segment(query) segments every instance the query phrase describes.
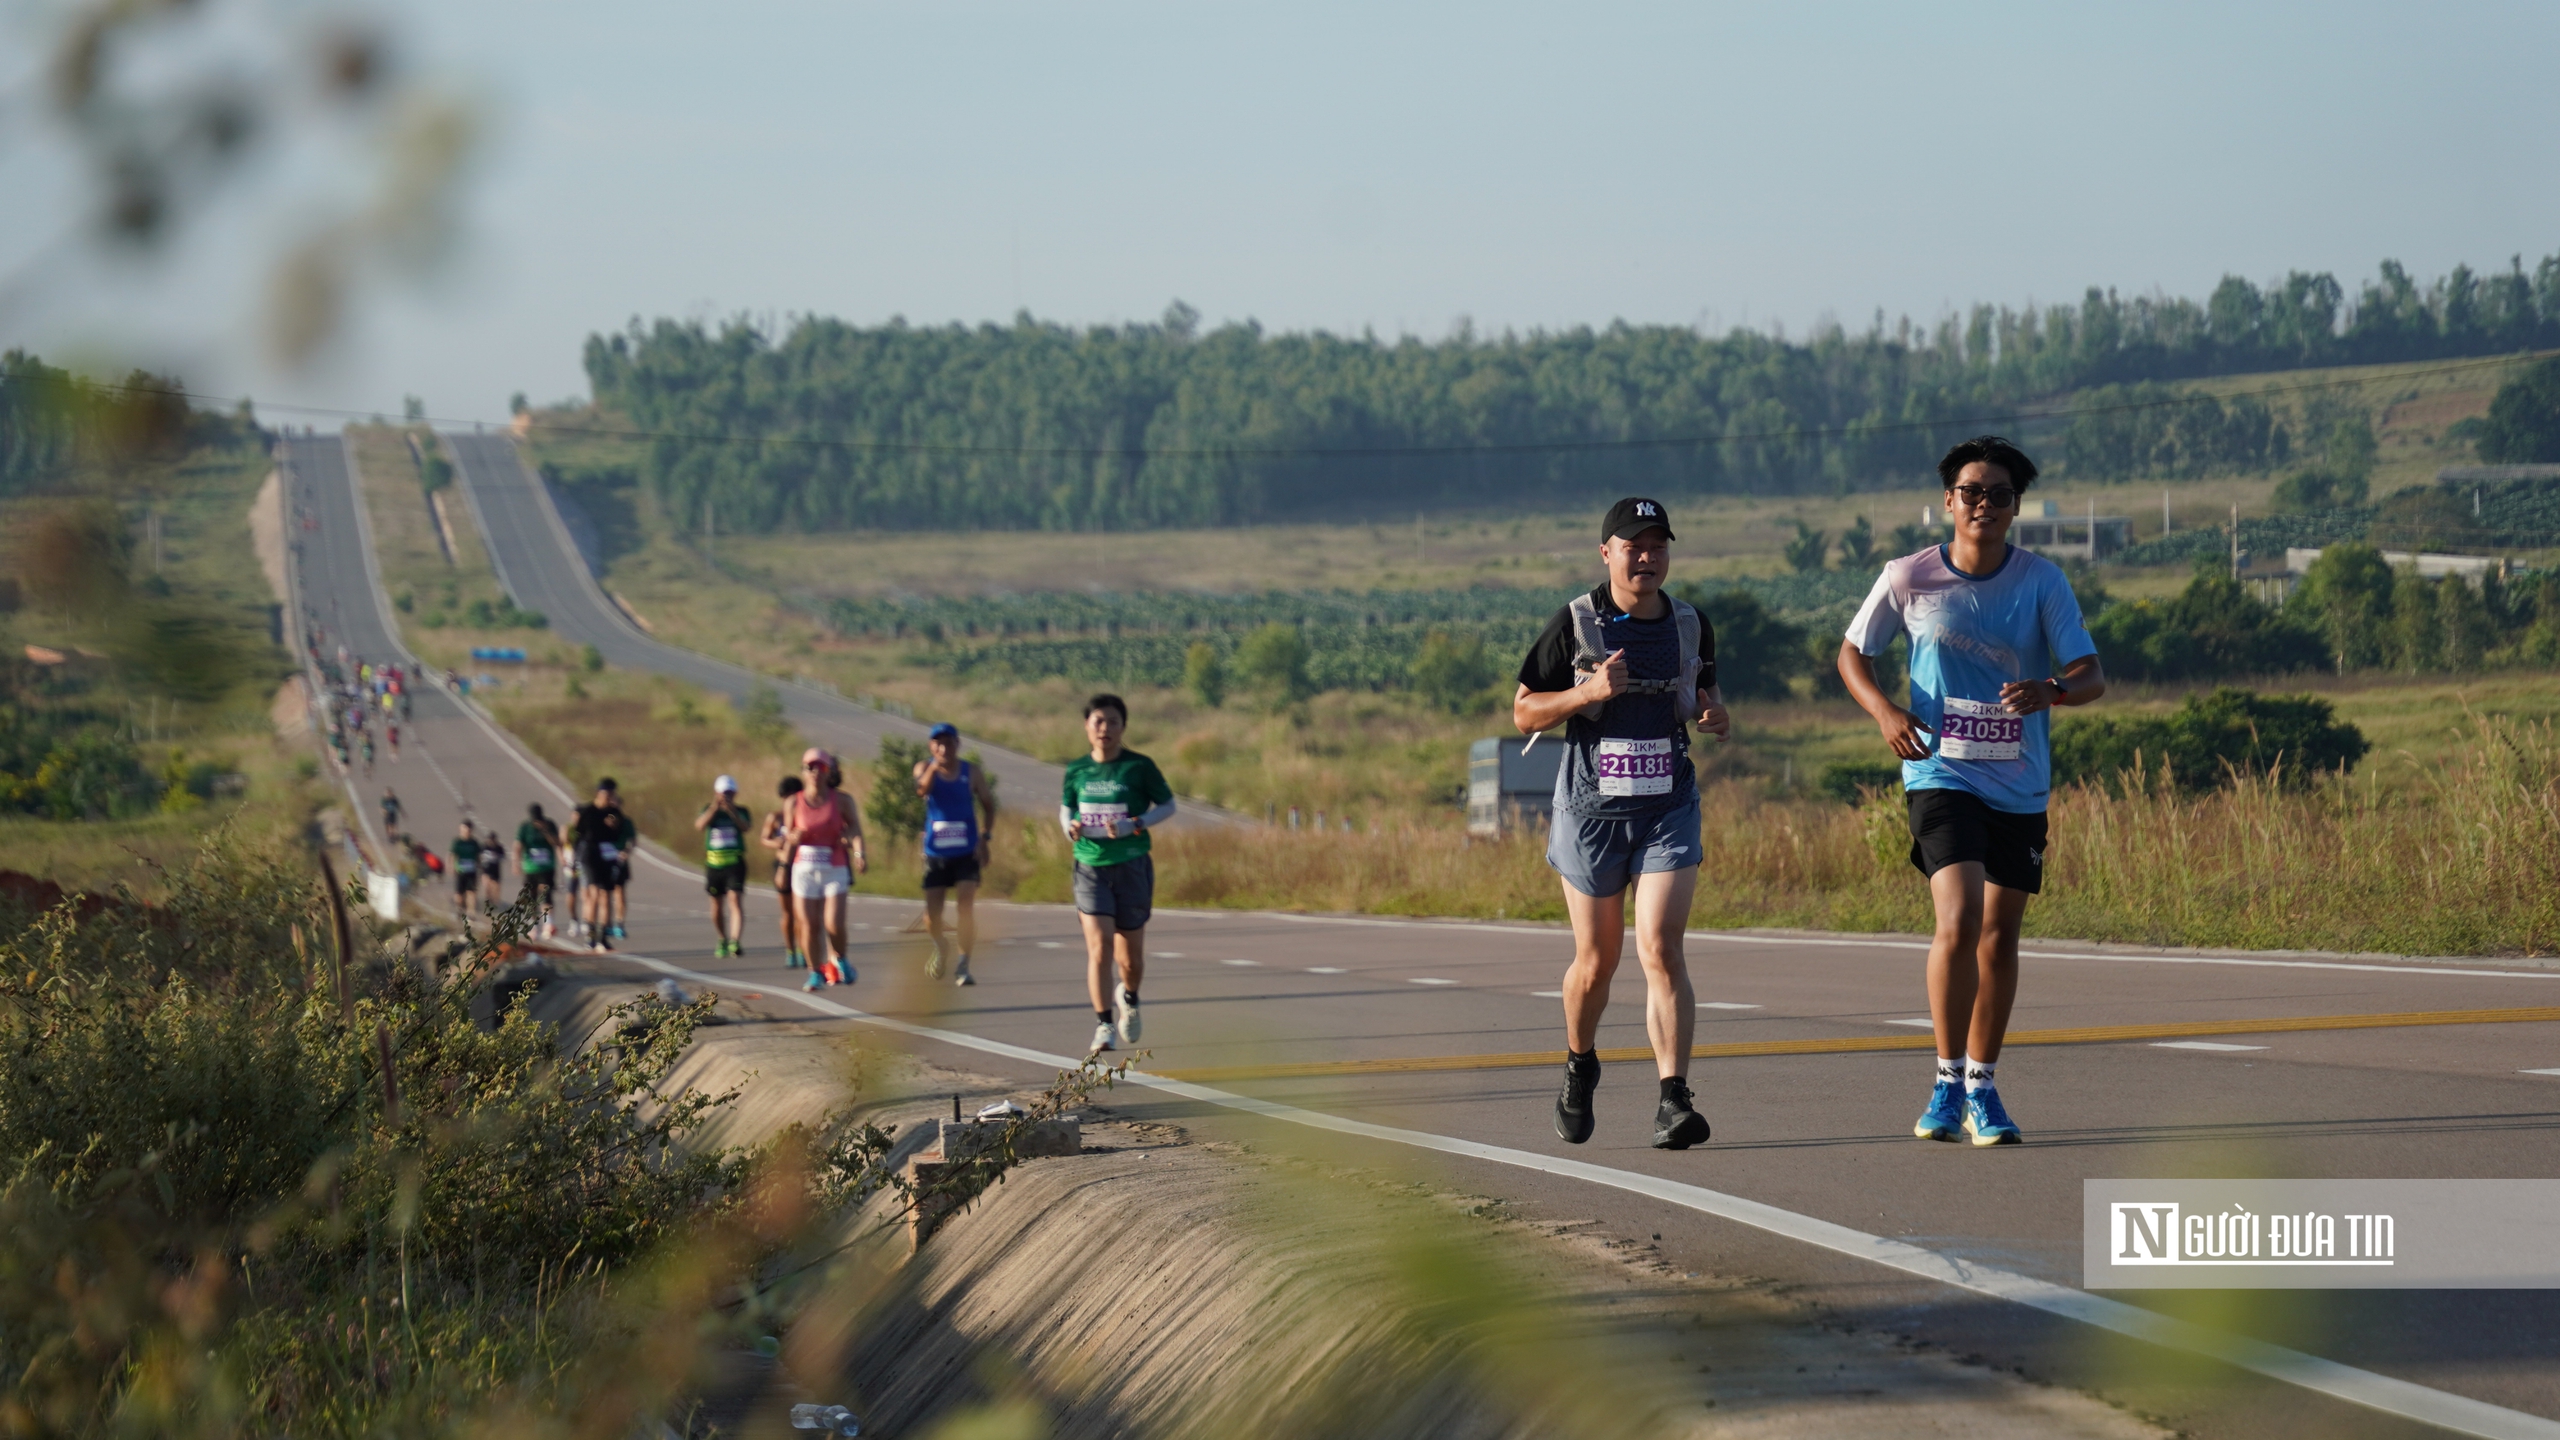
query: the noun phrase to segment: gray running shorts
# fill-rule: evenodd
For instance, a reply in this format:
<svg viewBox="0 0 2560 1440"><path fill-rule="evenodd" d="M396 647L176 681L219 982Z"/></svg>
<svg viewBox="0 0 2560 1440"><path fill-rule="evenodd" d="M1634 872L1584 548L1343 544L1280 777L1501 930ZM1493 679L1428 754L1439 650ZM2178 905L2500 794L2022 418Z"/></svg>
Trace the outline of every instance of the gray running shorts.
<svg viewBox="0 0 2560 1440"><path fill-rule="evenodd" d="M1636 875L1674 871L1699 865L1703 857L1700 810L1694 796L1685 805L1651 816L1634 819L1587 819L1562 810L1554 814L1545 858L1565 881L1586 895L1603 898L1623 893Z"/></svg>
<svg viewBox="0 0 2560 1440"><path fill-rule="evenodd" d="M1151 855L1140 855L1130 860L1106 866L1090 866L1078 861L1073 868L1073 891L1076 908L1080 913L1111 918L1119 931L1141 931L1151 918L1154 882Z"/></svg>

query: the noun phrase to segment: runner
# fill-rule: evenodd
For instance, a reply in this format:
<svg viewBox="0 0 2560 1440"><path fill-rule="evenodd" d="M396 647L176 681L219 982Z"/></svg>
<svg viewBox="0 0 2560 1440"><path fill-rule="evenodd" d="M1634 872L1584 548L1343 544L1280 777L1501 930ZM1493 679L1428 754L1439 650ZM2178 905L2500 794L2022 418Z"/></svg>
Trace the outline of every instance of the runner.
<svg viewBox="0 0 2560 1440"><path fill-rule="evenodd" d="M612 878L606 896L610 914L606 917L611 938L627 938L627 895L631 872L632 858L639 842L636 824L620 804L618 785L609 778L602 783L609 796L609 810L614 832L610 840L612 848Z"/></svg>
<svg viewBox="0 0 2560 1440"><path fill-rule="evenodd" d="M1096 1054L1138 1042L1142 1035L1139 994L1144 972L1144 928L1151 916L1154 884L1150 831L1175 814L1174 795L1153 760L1123 747L1128 708L1120 697L1105 693L1089 698L1083 716L1091 753L1070 761L1064 775L1059 820L1074 844L1073 893L1086 942L1088 991L1098 1022L1088 1053ZM1118 977L1116 1016L1111 978L1116 949Z"/></svg>
<svg viewBox="0 0 2560 1440"><path fill-rule="evenodd" d="M1950 1142L1963 1133L1976 1147L2019 1143L2023 1135L2006 1113L1993 1081L2018 984L2018 935L2029 900L2041 887L2050 782L2049 707L2092 703L2107 686L2075 596L2055 564L2006 543L2019 497L2039 471L2008 439L1984 435L1956 444L1939 463L1952 540L1888 564L1850 625L1837 662L1842 679L1902 764L1911 834L1910 862L1927 877L1936 920L1926 975L1938 1057L1933 1088L1915 1135ZM1878 685L1871 660L1900 632L1910 637L1910 709L1894 703Z"/></svg>
<svg viewBox="0 0 2560 1440"><path fill-rule="evenodd" d="M737 781L725 773L715 779L713 800L704 806L694 825L704 835L706 891L710 898L711 919L718 936L714 956L723 957L743 954L744 898L747 885L744 838L752 822L748 810L737 803Z"/></svg>
<svg viewBox="0 0 2560 1440"><path fill-rule="evenodd" d="M591 950L609 951L610 895L619 883L621 819L613 808L615 797L614 781L609 777L600 781L592 802L579 806L572 818L569 839L574 848L581 887L579 921Z"/></svg>
<svg viewBox="0 0 2560 1440"><path fill-rule="evenodd" d="M928 978L939 978L943 963L943 907L946 896L956 891L957 915L955 985L974 986L969 964L975 937L974 902L997 813L992 787L978 767L959 758L959 732L948 722L934 724L927 734L932 758L915 766L914 782L925 803L923 846L925 869L922 885L931 951L925 967Z"/></svg>
<svg viewBox="0 0 2560 1440"><path fill-rule="evenodd" d="M361 733L361 752L364 772L368 780L372 774L376 751L375 741L369 730Z"/></svg>
<svg viewBox="0 0 2560 1440"><path fill-rule="evenodd" d="M395 720L386 719L385 727L388 752L391 760L396 764L401 760L399 723Z"/></svg>
<svg viewBox="0 0 2560 1440"><path fill-rule="evenodd" d="M772 855L772 882L775 890L786 957L786 968L804 968L806 964L805 947L801 937L798 907L791 888L791 859L784 841L786 814L792 799L803 791L805 783L797 776L784 776L778 786L779 807L769 814L759 838L761 843Z"/></svg>
<svg viewBox="0 0 2560 1440"><path fill-rule="evenodd" d="M495 825L482 834L480 861L484 910L491 913L504 909L509 902L501 889L507 877L504 848Z"/></svg>
<svg viewBox="0 0 2560 1440"><path fill-rule="evenodd" d="M857 977L845 944L844 909L853 873L867 871L867 858L857 805L841 789L841 770L829 752L813 747L803 753L803 770L809 781L806 791L786 802L785 850L792 855L792 890L801 912L801 925L810 972L804 988L814 990L828 984L852 984Z"/></svg>
<svg viewBox="0 0 2560 1440"><path fill-rule="evenodd" d="M457 918L468 920L471 902L479 888L479 861L480 847L471 821L464 819L459 825L457 835L450 848L452 874L455 888L454 903Z"/></svg>
<svg viewBox="0 0 2560 1440"><path fill-rule="evenodd" d="M396 843L401 834L400 822L405 808L391 787L386 786L380 802L386 839Z"/></svg>
<svg viewBox="0 0 2560 1440"><path fill-rule="evenodd" d="M528 805L527 819L518 827L517 845L522 878L521 898L534 904L540 935L546 939L554 934L553 908L558 855L561 848L560 836L538 802Z"/></svg>
<svg viewBox="0 0 2560 1440"><path fill-rule="evenodd" d="M1575 938L1575 957L1562 982L1568 1057L1556 1108L1556 1132L1569 1143L1585 1143L1594 1130L1593 1094L1601 1076L1596 1035L1623 952L1629 897L1646 989L1646 1026L1657 1068L1659 1096L1653 1147L1683 1150L1711 1136L1687 1082L1696 1008L1683 945L1702 853L1695 773L1689 754L1688 722L1723 741L1730 729L1716 679L1713 631L1692 607L1663 593L1674 536L1664 506L1632 496L1615 503L1604 520L1601 553L1609 578L1552 616L1519 669L1513 711L1515 726L1532 738L1561 723L1566 729L1546 858L1559 875Z"/></svg>

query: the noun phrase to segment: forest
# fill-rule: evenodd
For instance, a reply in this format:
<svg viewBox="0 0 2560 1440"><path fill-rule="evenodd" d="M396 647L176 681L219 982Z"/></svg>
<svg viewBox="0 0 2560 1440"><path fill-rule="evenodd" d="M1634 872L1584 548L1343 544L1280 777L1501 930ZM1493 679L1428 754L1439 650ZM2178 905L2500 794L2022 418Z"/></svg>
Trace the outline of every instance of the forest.
<svg viewBox="0 0 2560 1440"><path fill-rule="evenodd" d="M717 531L860 528L1146 529L1403 514L1436 506L1579 502L1601 492L1786 494L1848 490L1911 480L1955 437L2014 424L2065 393L2109 387L2064 438L2061 470L2090 478L2272 467L2301 449L2271 407L2248 396L2207 402L2159 390L2165 382L2283 368L2434 360L2560 346L2560 255L2482 275L2465 266L2423 284L2392 260L2351 295L2333 275L2296 272L2265 286L2229 276L2203 301L2090 289L2078 305L1976 306L1931 326L1825 327L1800 342L1742 329L1714 337L1686 327L1630 325L1425 340L1266 332L1253 322L1206 328L1179 302L1156 323L1080 329L1019 316L1012 325L864 327L806 315L775 335L742 319L715 326L664 319L588 339L584 364L600 410L649 437L643 478L667 512Z"/></svg>

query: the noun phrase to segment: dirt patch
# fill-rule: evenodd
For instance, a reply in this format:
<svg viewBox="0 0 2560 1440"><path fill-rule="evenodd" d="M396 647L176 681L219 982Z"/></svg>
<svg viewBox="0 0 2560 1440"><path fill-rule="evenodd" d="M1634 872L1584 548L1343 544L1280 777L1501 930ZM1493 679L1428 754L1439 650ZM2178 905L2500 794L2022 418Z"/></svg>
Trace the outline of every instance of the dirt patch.
<svg viewBox="0 0 2560 1440"><path fill-rule="evenodd" d="M281 492L280 472L270 471L253 500L249 515L254 549L261 569L275 598L288 603L285 546L285 522Z"/></svg>
<svg viewBox="0 0 2560 1440"><path fill-rule="evenodd" d="M278 689L270 704L269 718L278 736L288 740L298 739L310 730L311 720L305 679L299 674L289 678Z"/></svg>

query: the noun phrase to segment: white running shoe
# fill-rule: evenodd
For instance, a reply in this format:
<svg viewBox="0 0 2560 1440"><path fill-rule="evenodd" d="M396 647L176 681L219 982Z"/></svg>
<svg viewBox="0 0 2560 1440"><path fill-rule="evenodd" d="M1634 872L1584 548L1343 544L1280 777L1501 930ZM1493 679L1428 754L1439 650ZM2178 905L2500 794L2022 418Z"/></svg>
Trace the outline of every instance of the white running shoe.
<svg viewBox="0 0 2560 1440"><path fill-rule="evenodd" d="M931 942L931 949L925 963L925 974L930 979L940 979L944 969L944 961L941 943L937 939Z"/></svg>
<svg viewBox="0 0 2560 1440"><path fill-rule="evenodd" d="M1114 1027L1107 1023L1098 1023L1096 1027L1088 1055L1096 1055L1116 1050Z"/></svg>
<svg viewBox="0 0 2560 1440"><path fill-rule="evenodd" d="M958 958L955 969L955 985L959 987L970 987L976 983L970 971L968 954L963 953Z"/></svg>
<svg viewBox="0 0 2560 1440"><path fill-rule="evenodd" d="M1135 1046L1142 1037L1142 1024L1139 1001L1134 993L1124 989L1120 993L1117 1009L1117 1037L1122 1044Z"/></svg>

